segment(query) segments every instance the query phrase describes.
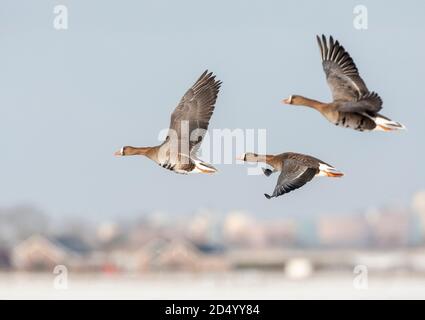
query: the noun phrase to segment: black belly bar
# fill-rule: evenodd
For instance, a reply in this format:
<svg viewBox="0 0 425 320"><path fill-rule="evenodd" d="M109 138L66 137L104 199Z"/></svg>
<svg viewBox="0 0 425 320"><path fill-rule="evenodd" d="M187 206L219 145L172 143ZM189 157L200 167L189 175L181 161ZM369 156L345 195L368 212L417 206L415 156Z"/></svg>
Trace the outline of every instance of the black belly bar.
<svg viewBox="0 0 425 320"><path fill-rule="evenodd" d="M166 169L174 171L174 169L176 165L174 165L170 163L165 163L163 164L158 164L161 166Z"/></svg>

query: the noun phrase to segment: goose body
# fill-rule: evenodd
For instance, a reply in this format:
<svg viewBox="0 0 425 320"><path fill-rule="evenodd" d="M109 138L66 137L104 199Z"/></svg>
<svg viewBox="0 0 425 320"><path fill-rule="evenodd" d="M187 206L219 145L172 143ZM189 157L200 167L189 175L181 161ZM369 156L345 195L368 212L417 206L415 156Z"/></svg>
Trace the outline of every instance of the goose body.
<svg viewBox="0 0 425 320"><path fill-rule="evenodd" d="M116 156L125 156L140 155L145 156L167 170L182 174L195 173L213 173L217 171L213 166L197 158L197 152L201 144L209 124L210 119L213 113L221 84L221 81L216 80L212 73L205 71L195 83L185 94L180 101L178 105L172 113L169 131L165 140L162 144L152 147L139 147L125 146L115 153Z"/></svg>
<svg viewBox="0 0 425 320"><path fill-rule="evenodd" d="M388 118L378 113L382 108L383 102L377 93L369 91L364 81L360 76L357 68L353 60L349 54L339 42L334 40L331 35L329 42L323 34L322 38L317 36L317 39L321 54L323 68L326 75L327 82L331 90L333 97L333 102L329 103L325 103L296 95L291 96L282 102L288 104L306 106L317 110L328 120L335 125L360 131L391 131L405 129L403 125Z"/></svg>
<svg viewBox="0 0 425 320"><path fill-rule="evenodd" d="M264 175L269 176L276 172L280 172L277 183L272 195L264 194L267 199L275 198L300 188L317 176L336 177L342 177L343 173L323 161L308 155L297 153L288 152L277 155L260 155L253 153L246 153L239 157L238 160L249 162L259 162L266 163L274 169L263 169Z"/></svg>

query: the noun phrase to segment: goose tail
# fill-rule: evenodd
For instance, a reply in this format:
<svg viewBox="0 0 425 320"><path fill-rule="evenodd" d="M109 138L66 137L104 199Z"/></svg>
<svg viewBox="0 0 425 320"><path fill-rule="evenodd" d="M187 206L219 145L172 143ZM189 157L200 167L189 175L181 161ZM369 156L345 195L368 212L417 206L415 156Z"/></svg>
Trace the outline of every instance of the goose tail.
<svg viewBox="0 0 425 320"><path fill-rule="evenodd" d="M338 178L344 176L344 173L329 165L328 164L320 163L319 168L319 173L316 175L321 176L327 177Z"/></svg>
<svg viewBox="0 0 425 320"><path fill-rule="evenodd" d="M195 167L193 171L191 172L196 173L204 173L209 174L216 173L218 170L210 164L198 159L195 159L194 161Z"/></svg>
<svg viewBox="0 0 425 320"><path fill-rule="evenodd" d="M398 122L394 121L391 120L381 115L379 115L374 119L377 127L373 130L376 131L391 131L406 130L406 127L402 124Z"/></svg>

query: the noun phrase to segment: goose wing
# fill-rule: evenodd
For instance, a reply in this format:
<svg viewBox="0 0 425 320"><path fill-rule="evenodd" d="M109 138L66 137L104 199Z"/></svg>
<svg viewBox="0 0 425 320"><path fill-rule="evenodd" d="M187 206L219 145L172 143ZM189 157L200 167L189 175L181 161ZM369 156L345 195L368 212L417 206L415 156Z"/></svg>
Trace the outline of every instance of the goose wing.
<svg viewBox="0 0 425 320"><path fill-rule="evenodd" d="M195 152L199 147L204 137L209 124L210 119L213 113L216 101L219 91L222 82L215 79L216 76L206 70L189 90L185 94L181 99L178 105L172 113L169 132L166 141L174 141L178 143L176 147L181 153L188 154Z"/></svg>
<svg viewBox="0 0 425 320"><path fill-rule="evenodd" d="M277 184L272 195L265 194L266 198L270 199L288 193L301 187L308 182L312 180L319 170L316 168L310 167L299 162L293 159L289 159L284 161L282 171L278 179Z"/></svg>
<svg viewBox="0 0 425 320"><path fill-rule="evenodd" d="M327 81L332 93L334 101L356 101L362 97L369 93L369 92L363 80L360 76L357 68L353 60L349 54L339 42L334 40L332 36L330 36L329 43L323 34L321 39L318 35L317 39L321 54L323 68L326 75Z"/></svg>
<svg viewBox="0 0 425 320"><path fill-rule="evenodd" d="M378 94L374 92L371 92L360 98L354 101L349 101L341 104L338 109L339 111L344 112L369 113L374 114L378 112L382 109L382 104L383 104L382 100Z"/></svg>

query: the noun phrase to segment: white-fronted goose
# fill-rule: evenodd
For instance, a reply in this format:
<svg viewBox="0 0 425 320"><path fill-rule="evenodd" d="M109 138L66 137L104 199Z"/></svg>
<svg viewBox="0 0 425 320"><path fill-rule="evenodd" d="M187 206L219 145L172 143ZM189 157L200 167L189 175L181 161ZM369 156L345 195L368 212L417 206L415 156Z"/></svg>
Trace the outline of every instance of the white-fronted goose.
<svg viewBox="0 0 425 320"><path fill-rule="evenodd" d="M164 142L158 146L150 147L137 147L125 146L114 154L120 156L142 155L147 157L166 169L182 174L193 173L213 173L217 171L213 166L197 158L196 154L199 148L208 127L210 119L213 113L216 101L219 91L221 85L221 81L216 80L212 73L205 71L195 83L185 94L171 115L171 121L168 134Z"/></svg>
<svg viewBox="0 0 425 320"><path fill-rule="evenodd" d="M360 131L391 131L405 129L403 125L397 122L393 121L378 113L382 108L383 102L377 93L369 91L361 77L355 64L347 51L336 41L335 43L331 35L329 43L323 34L321 39L318 35L317 39L320 49L323 68L326 75L327 81L333 96L333 102L329 103L324 103L297 95L293 95L282 101L287 104L298 105L310 107L318 111L333 124Z"/></svg>
<svg viewBox="0 0 425 320"><path fill-rule="evenodd" d="M260 162L265 163L271 166L273 170L263 168L263 171L266 176L270 176L273 173L279 171L281 172L278 179L277 184L272 195L264 194L267 199L275 198L290 192L301 187L311 180L316 176L338 177L342 177L344 174L325 162L311 156L297 153L288 152L277 155L260 155L253 153L246 153L239 157L238 160L249 162Z"/></svg>

